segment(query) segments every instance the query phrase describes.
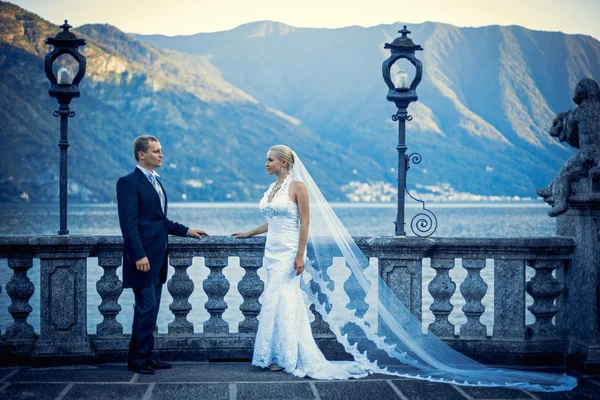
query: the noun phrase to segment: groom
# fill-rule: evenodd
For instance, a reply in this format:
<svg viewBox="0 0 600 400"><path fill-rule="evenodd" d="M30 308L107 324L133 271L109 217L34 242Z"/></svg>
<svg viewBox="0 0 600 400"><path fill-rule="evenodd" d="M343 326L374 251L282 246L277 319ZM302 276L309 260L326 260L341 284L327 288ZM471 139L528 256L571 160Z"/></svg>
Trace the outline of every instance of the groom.
<svg viewBox="0 0 600 400"><path fill-rule="evenodd" d="M153 333L155 329L163 285L167 276L167 257L168 235L199 237L208 236L204 231L191 229L167 218L167 197L155 169L161 167L163 155L159 140L152 136L139 136L134 143L134 155L138 164L133 172L119 179L116 186L117 194L119 220L124 242L123 257L123 288L133 288L135 301L133 325L128 357L128 368L140 374L154 374L156 369L170 368L171 365L152 358L154 343Z"/></svg>

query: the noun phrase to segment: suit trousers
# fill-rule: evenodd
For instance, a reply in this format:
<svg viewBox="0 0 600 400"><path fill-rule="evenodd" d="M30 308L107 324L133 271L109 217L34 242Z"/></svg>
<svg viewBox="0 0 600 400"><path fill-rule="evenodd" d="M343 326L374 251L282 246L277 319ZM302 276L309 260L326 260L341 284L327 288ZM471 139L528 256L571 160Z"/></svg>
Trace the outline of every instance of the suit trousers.
<svg viewBox="0 0 600 400"><path fill-rule="evenodd" d="M134 316L131 339L129 350L128 361L129 365L133 365L139 367L146 365L151 358L154 347L154 336L162 291L163 283L158 280L155 283L145 287L133 288L135 301L134 312Z"/></svg>

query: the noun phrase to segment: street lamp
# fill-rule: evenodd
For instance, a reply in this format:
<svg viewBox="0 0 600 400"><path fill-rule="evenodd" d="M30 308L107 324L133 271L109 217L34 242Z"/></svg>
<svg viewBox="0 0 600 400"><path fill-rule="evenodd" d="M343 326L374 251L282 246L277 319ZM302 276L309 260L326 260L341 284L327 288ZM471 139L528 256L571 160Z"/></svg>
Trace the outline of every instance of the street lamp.
<svg viewBox="0 0 600 400"><path fill-rule="evenodd" d="M397 217L395 223L395 236L406 236L404 217L406 178L406 174L409 164L409 158L406 154L407 147L405 141L405 122L412 120L412 116L407 114L407 109L410 103L418 100L416 89L422 78L423 67L421 62L415 56L415 51L424 49L419 45L417 45L407 36L410 32L406 25L398 32L403 35L397 38L391 43L386 43L384 48L392 50L390 57L383 62L382 68L383 78L389 89L387 96L387 100L395 103L398 110L392 117L392 121L398 121L399 143L397 147L398 155L398 204ZM409 78L407 72L401 71L395 74L392 81L391 67L400 59L406 59L417 69L412 83L408 84Z"/></svg>
<svg viewBox="0 0 600 400"><path fill-rule="evenodd" d="M57 235L68 235L67 222L67 150L69 146L68 137L68 119L76 114L68 108L73 97L80 97L79 84L85 74L86 68L86 58L78 51L78 47L86 44L84 39L79 39L69 30L71 27L66 19L64 24L59 27L64 29L53 38L47 38L46 45L53 45L53 50L46 55L44 68L47 77L51 84L49 91L50 96L56 98L59 104L59 109L52 114L56 117L60 117L60 139L59 143L60 151L60 181L59 188L60 210L60 228ZM68 67L62 66L57 70L58 78L54 75L52 68L53 62L59 57L65 54L70 55L78 64L78 71L73 79L73 73Z"/></svg>

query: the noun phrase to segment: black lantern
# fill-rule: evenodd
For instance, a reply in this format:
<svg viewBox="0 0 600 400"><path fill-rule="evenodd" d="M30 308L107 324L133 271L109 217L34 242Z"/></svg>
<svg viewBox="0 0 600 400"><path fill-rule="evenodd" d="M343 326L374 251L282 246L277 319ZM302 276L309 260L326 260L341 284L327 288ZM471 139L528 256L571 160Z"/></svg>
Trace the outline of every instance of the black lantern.
<svg viewBox="0 0 600 400"><path fill-rule="evenodd" d="M60 117L60 139L59 143L60 151L60 182L59 187L60 209L60 224L59 235L68 235L67 222L67 150L69 146L68 137L68 119L76 114L68 108L72 98L80 96L79 85L86 72L86 58L78 51L78 47L86 44L84 39L77 38L75 34L69 31L71 27L66 19L64 24L60 26L63 30L54 37L46 39L46 44L55 47L45 56L45 73L51 84L49 91L50 96L56 98L59 104L59 109L53 113L55 117ZM57 72L58 78L52 70L52 65L57 58L65 54L70 55L78 64L78 71L73 79L73 73L67 66L61 66Z"/></svg>
<svg viewBox="0 0 600 400"><path fill-rule="evenodd" d="M409 165L409 158L406 154L407 147L406 142L405 122L412 120L412 116L407 114L407 109L410 103L418 100L416 89L422 78L423 69L421 61L415 57L415 51L424 50L421 46L416 44L407 36L410 32L406 25L398 32L403 35L397 38L391 43L386 43L384 48L392 50L390 57L383 62L382 68L383 78L389 89L387 96L387 100L395 103L398 112L392 116L393 121L398 121L399 143L397 147L398 155L398 204L397 217L395 223L395 236L406 236L404 217L405 200L404 193L406 189L406 175ZM413 81L408 85L408 74L402 70L398 72L392 82L391 71L392 67L399 59L407 59L416 69Z"/></svg>

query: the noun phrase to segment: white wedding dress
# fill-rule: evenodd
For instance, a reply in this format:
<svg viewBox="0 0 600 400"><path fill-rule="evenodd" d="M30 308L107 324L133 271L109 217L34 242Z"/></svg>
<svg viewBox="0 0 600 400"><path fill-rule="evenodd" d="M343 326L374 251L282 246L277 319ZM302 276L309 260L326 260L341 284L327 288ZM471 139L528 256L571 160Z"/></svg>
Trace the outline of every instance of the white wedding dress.
<svg viewBox="0 0 600 400"><path fill-rule="evenodd" d="M414 316L395 295L389 286L378 276L367 278L368 258L364 255L333 211L297 154L293 152L294 166L277 193L273 194L275 184L271 185L260 202L260 208L268 222L268 233L265 247L264 262L268 277L260 314L252 364L263 368L276 363L295 376L319 379L341 379L358 378L375 373L467 386L517 388L533 391L550 392L571 390L578 384L574 376L487 367L454 350L430 332L423 333L421 321ZM292 180L303 182L307 189L310 207L310 225L305 265L311 279L309 285L300 286L301 276L295 276L294 262L299 246L300 227L298 206L288 197ZM346 352L354 358L352 362L327 361L317 346L312 334L302 289L308 297ZM343 258L347 267L343 276L332 268L332 260L335 256ZM365 299L372 287L377 289L377 298L366 303ZM345 296L334 295L341 290ZM368 312L361 311L366 305Z"/></svg>
<svg viewBox="0 0 600 400"><path fill-rule="evenodd" d="M347 379L353 377L362 377L368 374L354 362L328 362L314 341L312 333L307 309L300 286L301 276L296 276L294 261L298 252L300 227L298 205L290 199L289 191L293 179L288 175L271 201L267 201L274 188L273 183L260 202L261 211L268 221L268 231L263 262L268 275L268 280L261 311L259 315L259 325L255 343L252 365L267 367L272 364L276 364L284 368L286 372L299 377L307 376L316 379Z"/></svg>

